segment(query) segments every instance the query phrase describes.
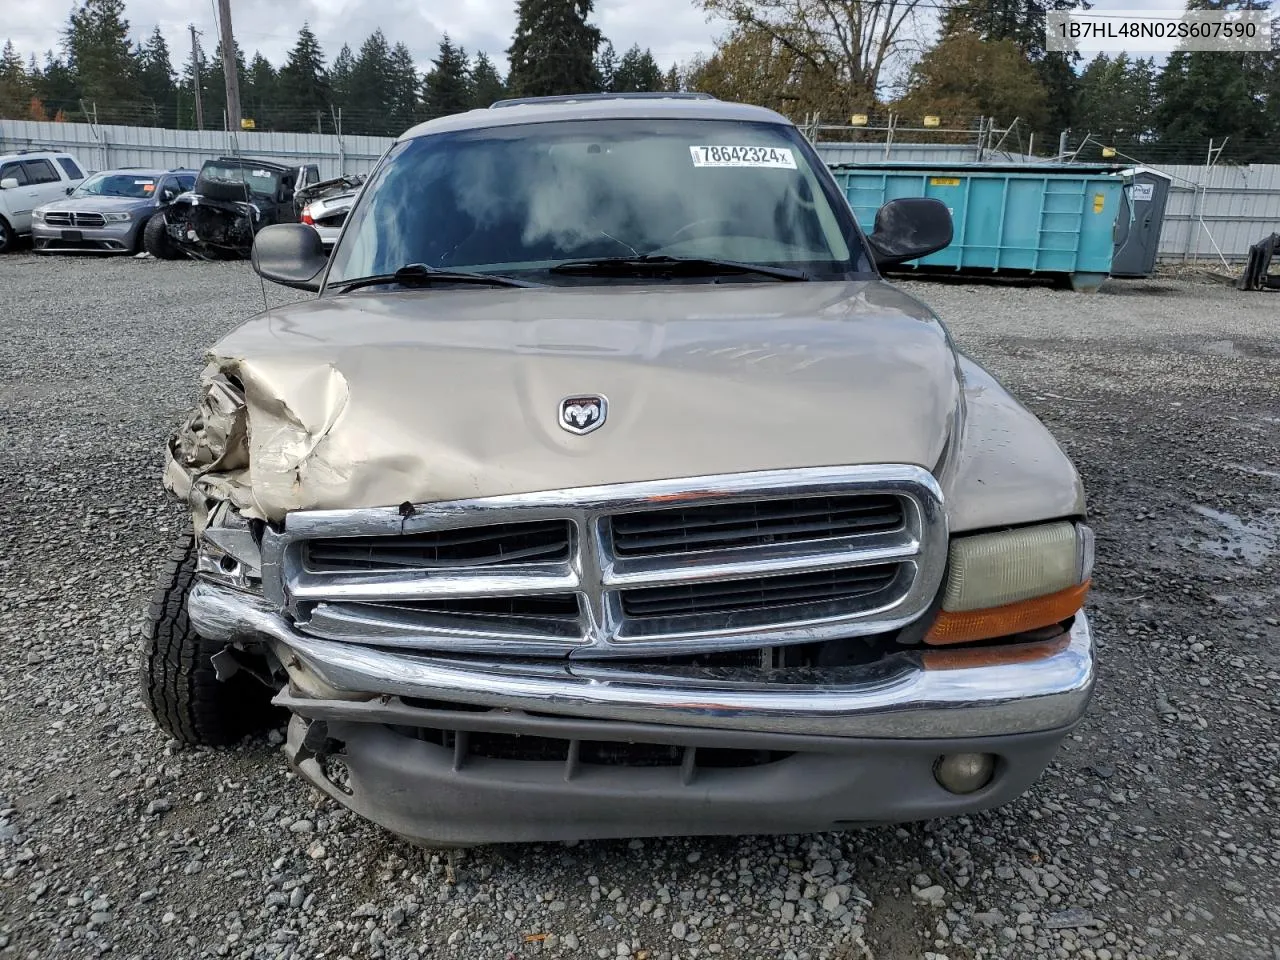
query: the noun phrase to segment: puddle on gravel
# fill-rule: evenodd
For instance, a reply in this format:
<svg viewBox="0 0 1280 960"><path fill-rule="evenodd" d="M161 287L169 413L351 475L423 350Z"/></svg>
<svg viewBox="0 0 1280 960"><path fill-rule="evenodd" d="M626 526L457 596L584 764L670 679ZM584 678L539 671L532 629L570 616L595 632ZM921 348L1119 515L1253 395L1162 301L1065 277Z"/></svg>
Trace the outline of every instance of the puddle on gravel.
<svg viewBox="0 0 1280 960"><path fill-rule="evenodd" d="M1237 471L1254 476L1280 480L1280 470L1276 470L1264 468L1238 463L1227 463L1226 466Z"/></svg>
<svg viewBox="0 0 1280 960"><path fill-rule="evenodd" d="M1201 348L1204 353L1222 356L1248 358L1269 358L1277 355L1275 348L1269 345L1257 342L1224 339L1206 342L1202 344Z"/></svg>
<svg viewBox="0 0 1280 960"><path fill-rule="evenodd" d="M1260 565L1275 552L1280 541L1280 511L1270 511L1264 516L1247 522L1234 514L1199 505L1192 505L1193 511L1212 523L1211 538L1198 540L1194 545L1203 552L1224 559L1242 559L1251 565Z"/></svg>

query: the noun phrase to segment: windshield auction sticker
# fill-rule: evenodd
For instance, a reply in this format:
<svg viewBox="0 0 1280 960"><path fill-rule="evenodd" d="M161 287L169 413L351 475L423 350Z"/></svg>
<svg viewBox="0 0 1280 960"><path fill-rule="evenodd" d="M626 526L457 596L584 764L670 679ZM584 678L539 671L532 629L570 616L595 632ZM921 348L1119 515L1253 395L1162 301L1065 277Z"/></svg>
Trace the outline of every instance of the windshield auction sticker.
<svg viewBox="0 0 1280 960"><path fill-rule="evenodd" d="M1268 11L1263 9L1233 10L1186 10L1180 7L1171 9L1074 9L1066 11L1049 11L1046 16L1046 46L1049 51L1068 52L1141 53L1270 51L1272 47L1272 25Z"/></svg>
<svg viewBox="0 0 1280 960"><path fill-rule="evenodd" d="M718 145L714 146L690 146L693 165L697 167L734 167L786 169L795 170L797 165L792 151L788 148L757 146L739 146Z"/></svg>

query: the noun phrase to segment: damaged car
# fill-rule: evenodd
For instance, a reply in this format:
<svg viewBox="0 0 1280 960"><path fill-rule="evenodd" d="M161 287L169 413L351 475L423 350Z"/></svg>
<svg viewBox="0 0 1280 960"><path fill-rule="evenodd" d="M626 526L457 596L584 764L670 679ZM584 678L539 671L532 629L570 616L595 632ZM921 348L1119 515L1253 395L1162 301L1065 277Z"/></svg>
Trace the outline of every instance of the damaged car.
<svg viewBox="0 0 1280 960"><path fill-rule="evenodd" d="M160 259L232 259L249 257L256 233L267 225L298 222L301 208L297 200L298 191L319 180L319 167L315 164L292 166L252 157L223 157L203 163L193 188L175 197L164 210L149 220L142 235L145 251Z"/></svg>
<svg viewBox="0 0 1280 960"><path fill-rule="evenodd" d="M335 244L347 217L366 178L363 173L324 181L299 192L298 201L301 205L300 221L313 227L319 235L325 250L331 250Z"/></svg>
<svg viewBox="0 0 1280 960"><path fill-rule="evenodd" d="M331 256L310 226L272 225L256 234L252 264L264 278L318 295L252 317L212 347L199 401L168 440L164 485L190 508L191 530L176 544L146 621L141 692L162 729L185 743L228 744L287 718L286 755L302 777L326 796L417 844L444 845L655 835L808 832L965 814L1012 801L1035 782L1088 707L1096 670L1086 604L1094 546L1078 472L1045 427L958 346L930 308L881 279L879 269L946 247L953 233L947 208L925 197L888 201L866 236L811 144L774 111L687 94L525 99L431 121L402 134L371 175Z"/></svg>

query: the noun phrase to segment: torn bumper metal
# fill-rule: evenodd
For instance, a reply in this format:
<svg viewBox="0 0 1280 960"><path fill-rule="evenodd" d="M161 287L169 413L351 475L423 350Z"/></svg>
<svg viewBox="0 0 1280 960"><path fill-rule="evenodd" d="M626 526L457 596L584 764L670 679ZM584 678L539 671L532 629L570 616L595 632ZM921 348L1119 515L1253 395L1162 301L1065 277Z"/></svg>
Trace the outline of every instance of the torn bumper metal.
<svg viewBox="0 0 1280 960"><path fill-rule="evenodd" d="M1020 646L1007 657L982 660L948 651L904 651L868 665L814 671L800 683L765 682L756 671L618 667L580 661L522 661L431 656L314 639L297 631L263 600L201 582L190 593L188 608L193 626L208 639L266 638L284 649L277 655L317 689L328 689L345 698L398 696L446 701L491 708L551 712L569 716L763 732L904 739L940 736L996 736L1068 727L1084 713L1094 681L1093 645L1086 616L1078 614L1069 634L1057 640Z"/></svg>
<svg viewBox="0 0 1280 960"><path fill-rule="evenodd" d="M810 831L962 814L1008 802L1033 784L1086 707L1095 679L1092 637L1084 614L1058 639L988 651L984 657L953 651L902 651L873 664L820 670L773 683L762 670L624 666L595 662L445 657L320 640L301 634L263 599L202 581L190 592L188 610L195 629L210 639L266 641L289 672L290 684L275 700L294 714L287 749L299 772L326 794L392 831L425 842L476 843L648 835ZM994 756L991 781L969 794L948 792L934 774L940 757L960 752Z"/></svg>

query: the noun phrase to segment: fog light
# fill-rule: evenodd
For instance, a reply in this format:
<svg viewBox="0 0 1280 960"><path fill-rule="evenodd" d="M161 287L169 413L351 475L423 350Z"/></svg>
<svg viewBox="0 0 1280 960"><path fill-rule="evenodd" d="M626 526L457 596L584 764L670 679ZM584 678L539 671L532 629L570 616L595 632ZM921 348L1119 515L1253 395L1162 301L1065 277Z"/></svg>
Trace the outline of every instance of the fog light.
<svg viewBox="0 0 1280 960"><path fill-rule="evenodd" d="M955 794L967 794L977 791L989 783L994 773L995 757L989 754L963 753L965 754L944 755L940 757L935 767L935 779L948 791Z"/></svg>

